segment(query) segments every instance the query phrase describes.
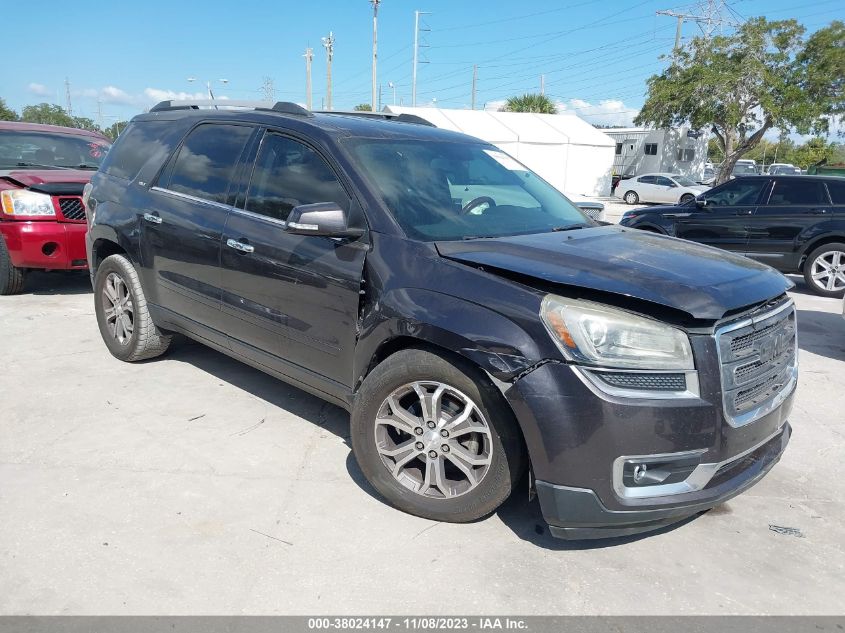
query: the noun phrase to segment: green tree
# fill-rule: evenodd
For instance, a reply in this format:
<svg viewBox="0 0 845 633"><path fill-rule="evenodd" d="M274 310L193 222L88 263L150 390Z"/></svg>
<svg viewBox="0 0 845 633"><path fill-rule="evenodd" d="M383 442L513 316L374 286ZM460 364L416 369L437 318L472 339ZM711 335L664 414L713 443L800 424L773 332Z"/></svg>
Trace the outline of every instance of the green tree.
<svg viewBox="0 0 845 633"><path fill-rule="evenodd" d="M524 95L509 98L499 110L505 112L527 112L549 114L557 114L557 109L553 101L544 95L540 94L524 94Z"/></svg>
<svg viewBox="0 0 845 633"><path fill-rule="evenodd" d="M354 107L354 111L372 111L372 107L371 105L367 103L362 103L364 104L359 104Z"/></svg>
<svg viewBox="0 0 845 633"><path fill-rule="evenodd" d="M88 130L95 131L101 131L100 126L91 119L86 117L73 117L72 120L73 122L72 127Z"/></svg>
<svg viewBox="0 0 845 633"><path fill-rule="evenodd" d="M29 105L24 107L21 114L21 120L26 122L56 125L70 127L74 127L74 120L60 106L46 103L41 103L37 105Z"/></svg>
<svg viewBox="0 0 845 633"><path fill-rule="evenodd" d="M16 112L12 109L7 106L4 99L0 97L0 120L7 121L14 121L18 120L18 116Z"/></svg>
<svg viewBox="0 0 845 633"><path fill-rule="evenodd" d="M752 18L731 34L710 39L696 38L685 47L677 51L672 63L664 72L649 79L646 103L635 120L638 125L649 124L665 128L687 123L697 128L711 128L724 157L716 182L721 183L728 179L737 160L759 144L766 132L772 128L808 133L824 134L828 132L831 119L845 110L843 91L845 33L842 22L835 22L804 40L804 28L794 20L768 22L765 18Z"/></svg>
<svg viewBox="0 0 845 633"><path fill-rule="evenodd" d="M110 140L114 141L117 137L119 133L125 130L128 124L128 121L118 121L102 130L102 131Z"/></svg>

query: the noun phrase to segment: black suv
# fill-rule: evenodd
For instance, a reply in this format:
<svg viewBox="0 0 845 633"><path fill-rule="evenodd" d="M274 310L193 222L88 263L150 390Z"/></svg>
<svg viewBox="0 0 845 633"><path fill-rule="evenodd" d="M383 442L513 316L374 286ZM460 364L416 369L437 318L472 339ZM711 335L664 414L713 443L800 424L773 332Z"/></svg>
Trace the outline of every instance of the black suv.
<svg viewBox="0 0 845 633"><path fill-rule="evenodd" d="M842 296L845 291L845 178L813 176L779 175L775 176L749 176L735 179L707 191L684 205L641 208L624 214L621 225L665 234L703 243L739 253L767 264L785 273L802 273L810 289L817 294L831 297Z"/></svg>
<svg viewBox="0 0 845 633"><path fill-rule="evenodd" d="M163 354L174 333L182 333L351 411L351 444L364 476L392 505L411 513L441 521L472 521L493 512L508 496L529 466L545 517L557 537L582 538L629 534L660 527L721 503L759 480L778 460L786 445L797 370L795 312L786 278L767 266L703 246L615 226L599 226L542 179L490 144L402 117L309 112L292 104L219 110L166 102L135 118L119 138L85 195L90 225L87 240L99 329L112 355L130 362Z"/></svg>

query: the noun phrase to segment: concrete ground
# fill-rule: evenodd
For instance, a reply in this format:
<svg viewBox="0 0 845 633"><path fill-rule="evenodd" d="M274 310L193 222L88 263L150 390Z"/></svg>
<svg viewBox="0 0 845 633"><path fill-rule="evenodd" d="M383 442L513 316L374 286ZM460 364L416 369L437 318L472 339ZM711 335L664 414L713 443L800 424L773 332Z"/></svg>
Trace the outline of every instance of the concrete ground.
<svg viewBox="0 0 845 633"><path fill-rule="evenodd" d="M379 614L841 614L845 609L845 476L845 321L838 313L842 302L808 295L800 286L794 294L799 310L802 375L793 416L794 438L781 463L760 484L720 508L654 535L601 542L570 543L550 538L537 506L520 490L497 514L471 525L442 524L406 515L383 504L361 476L347 444L347 413L198 344L179 345L164 359L129 365L111 358L101 341L85 276L34 275L24 295L0 298L2 370L0 374L0 614Z"/></svg>

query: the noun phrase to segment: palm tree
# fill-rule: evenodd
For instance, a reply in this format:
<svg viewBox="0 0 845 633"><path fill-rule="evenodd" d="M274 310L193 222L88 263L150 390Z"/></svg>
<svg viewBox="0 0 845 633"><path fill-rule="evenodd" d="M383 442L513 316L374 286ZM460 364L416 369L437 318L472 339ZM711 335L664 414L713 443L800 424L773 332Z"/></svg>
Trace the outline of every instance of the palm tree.
<svg viewBox="0 0 845 633"><path fill-rule="evenodd" d="M553 101L544 95L540 94L523 94L525 95L509 98L504 106L499 110L509 112L526 112L550 114L557 114L557 109Z"/></svg>

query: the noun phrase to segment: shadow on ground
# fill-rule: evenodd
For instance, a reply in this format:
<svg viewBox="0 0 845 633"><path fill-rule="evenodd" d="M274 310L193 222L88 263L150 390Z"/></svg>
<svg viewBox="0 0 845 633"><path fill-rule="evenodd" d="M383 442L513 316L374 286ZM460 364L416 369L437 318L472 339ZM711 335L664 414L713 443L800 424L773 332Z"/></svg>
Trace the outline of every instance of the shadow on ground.
<svg viewBox="0 0 845 633"><path fill-rule="evenodd" d="M841 314L820 311L804 310L797 310L798 322L798 343L800 349L816 355L826 357L834 360L845 361L845 320Z"/></svg>
<svg viewBox="0 0 845 633"><path fill-rule="evenodd" d="M21 294L46 295L68 295L87 294L93 292L88 271L33 271L26 275L23 289Z"/></svg>

